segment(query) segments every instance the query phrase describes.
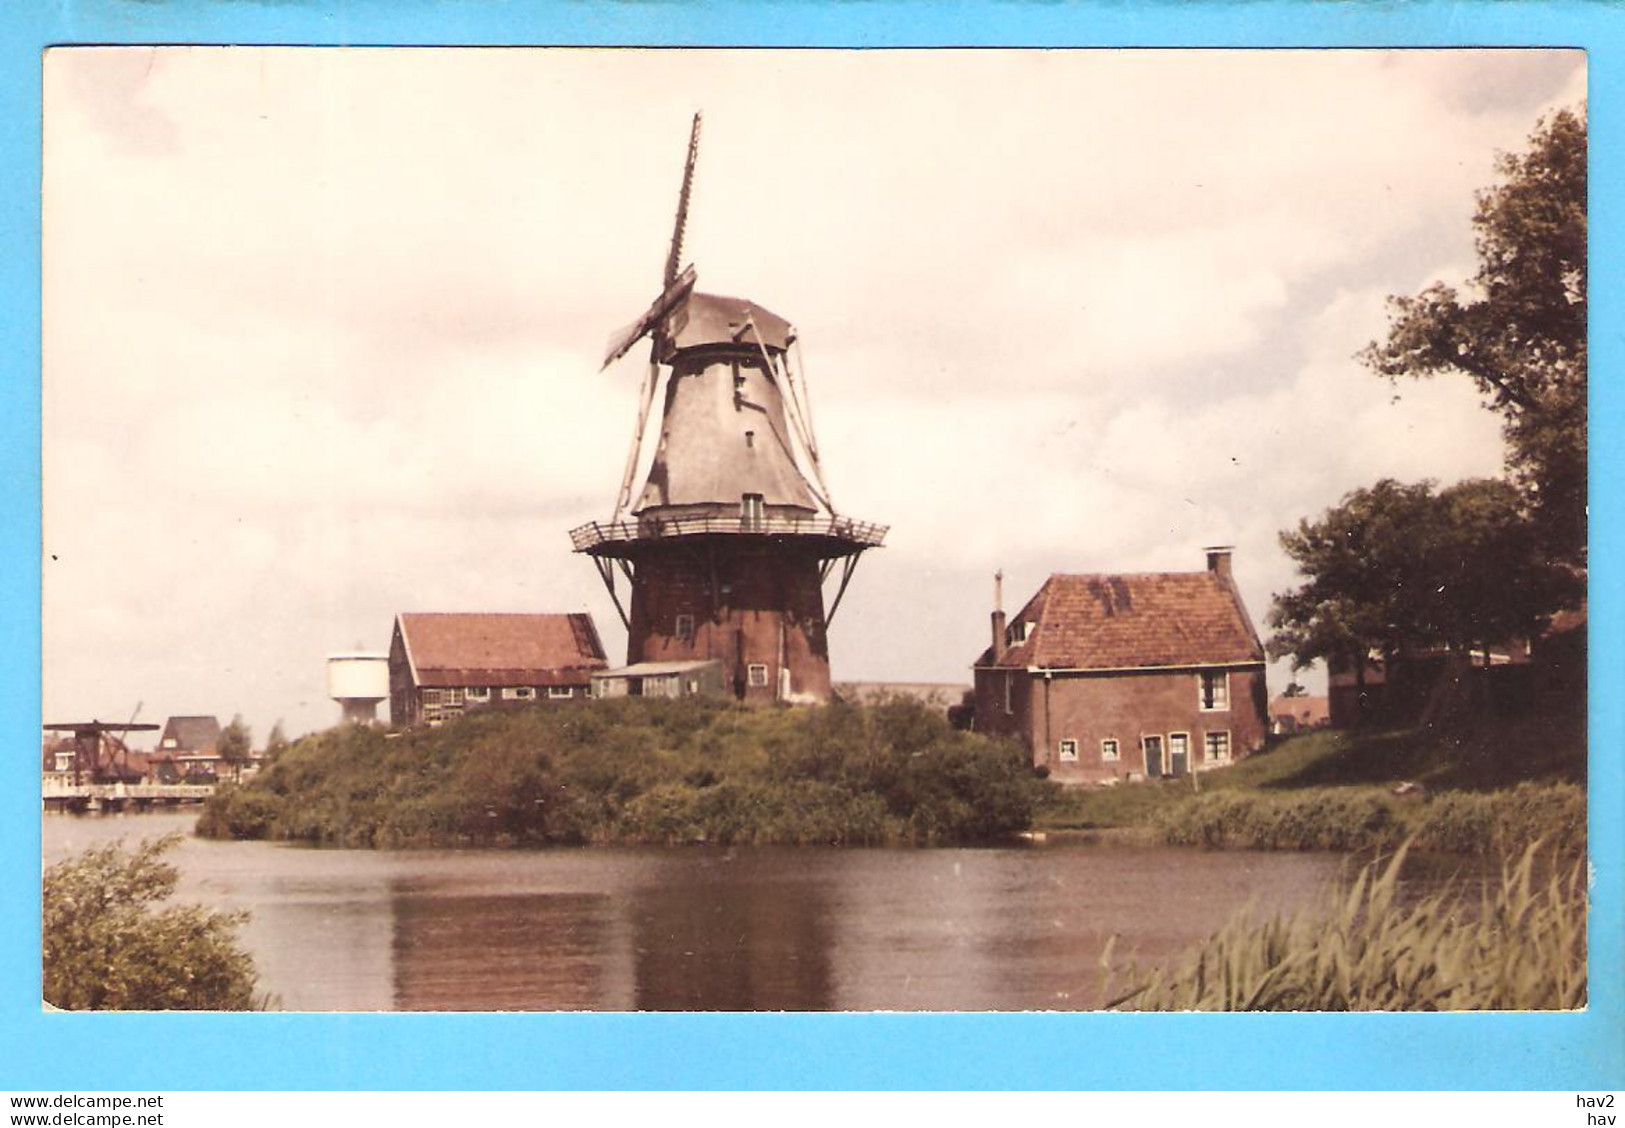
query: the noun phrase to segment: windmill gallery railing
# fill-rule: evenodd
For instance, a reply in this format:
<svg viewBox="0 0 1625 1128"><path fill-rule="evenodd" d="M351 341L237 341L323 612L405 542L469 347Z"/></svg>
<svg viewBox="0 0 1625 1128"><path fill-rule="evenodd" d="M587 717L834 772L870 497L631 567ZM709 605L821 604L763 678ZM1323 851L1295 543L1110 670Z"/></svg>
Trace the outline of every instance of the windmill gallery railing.
<svg viewBox="0 0 1625 1128"><path fill-rule="evenodd" d="M889 526L825 515L806 517L772 514L742 516L696 515L645 517L634 521L594 522L572 529L570 534L575 552L588 552L608 546L696 535L750 535L819 537L843 542L856 551L882 545Z"/></svg>

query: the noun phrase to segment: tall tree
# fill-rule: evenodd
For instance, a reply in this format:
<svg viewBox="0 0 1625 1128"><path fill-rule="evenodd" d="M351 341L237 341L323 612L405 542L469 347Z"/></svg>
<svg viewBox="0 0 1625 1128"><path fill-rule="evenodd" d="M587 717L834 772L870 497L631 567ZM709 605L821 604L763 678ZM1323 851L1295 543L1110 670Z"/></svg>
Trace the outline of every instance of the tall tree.
<svg viewBox="0 0 1625 1128"><path fill-rule="evenodd" d="M240 776L242 765L248 760L251 750L251 734L240 714L235 716L222 732L217 745L217 751L223 764L231 768L234 778Z"/></svg>
<svg viewBox="0 0 1625 1128"><path fill-rule="evenodd" d="M266 761L275 761L289 746L289 742L285 735L282 720L278 719L274 724L268 736L265 751Z"/></svg>
<svg viewBox="0 0 1625 1128"><path fill-rule="evenodd" d="M1387 479L1349 494L1319 518L1282 533L1281 544L1306 580L1299 588L1276 596L1268 617L1271 657L1291 656L1295 670L1319 660L1356 671L1362 689L1366 656L1380 654L1391 672L1397 656L1409 650L1443 646L1465 663L1472 651L1532 635L1544 616L1574 600L1580 582L1571 570L1547 558L1539 531L1526 515L1519 489L1501 480L1468 480L1436 493L1432 483L1404 484Z"/></svg>
<svg viewBox="0 0 1625 1128"><path fill-rule="evenodd" d="M1440 282L1411 297L1391 297L1389 336L1361 351L1360 360L1389 379L1430 377L1445 371L1466 374L1488 398L1488 406L1502 417L1510 470L1525 491L1548 553L1583 567L1586 558L1587 374L1587 123L1584 106L1559 112L1538 123L1525 152L1498 156L1499 183L1478 193L1474 223L1479 268L1462 293Z"/></svg>
<svg viewBox="0 0 1625 1128"><path fill-rule="evenodd" d="M1424 638L1425 577L1417 570L1434 500L1429 483L1409 485L1385 478L1371 487L1353 491L1315 521L1301 520L1297 528L1280 533L1281 545L1307 580L1299 589L1276 596L1267 621L1273 632L1268 648L1272 657L1291 656L1296 670L1322 659L1363 672L1364 658L1373 652L1392 655Z"/></svg>

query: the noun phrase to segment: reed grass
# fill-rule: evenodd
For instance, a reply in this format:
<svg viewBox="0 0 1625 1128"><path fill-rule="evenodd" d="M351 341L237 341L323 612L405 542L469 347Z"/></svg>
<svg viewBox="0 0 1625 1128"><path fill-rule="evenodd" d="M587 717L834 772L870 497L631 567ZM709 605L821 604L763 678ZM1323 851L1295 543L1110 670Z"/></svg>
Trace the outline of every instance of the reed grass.
<svg viewBox="0 0 1625 1128"><path fill-rule="evenodd" d="M1149 1011L1354 1011L1569 1010L1584 1007L1587 995L1586 941L1587 895L1583 861L1558 858L1540 843L1530 844L1516 861L1505 862L1498 880L1486 881L1477 896L1455 885L1407 904L1400 894L1399 874L1412 843L1406 842L1391 858L1363 865L1349 885L1316 907L1259 920L1253 910L1243 910L1172 971L1129 972L1134 986L1112 998L1109 982L1111 950L1102 958L1110 1009Z"/></svg>

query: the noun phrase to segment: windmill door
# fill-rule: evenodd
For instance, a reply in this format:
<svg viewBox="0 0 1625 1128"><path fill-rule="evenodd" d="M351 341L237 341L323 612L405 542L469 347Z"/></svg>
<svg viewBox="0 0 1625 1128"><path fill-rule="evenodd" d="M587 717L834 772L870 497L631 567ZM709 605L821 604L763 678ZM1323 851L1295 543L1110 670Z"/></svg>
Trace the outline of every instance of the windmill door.
<svg viewBox="0 0 1625 1128"><path fill-rule="evenodd" d="M1145 765L1146 779L1156 779L1161 777L1164 771L1163 746L1163 741L1160 735L1142 737Z"/></svg>
<svg viewBox="0 0 1625 1128"><path fill-rule="evenodd" d="M1184 733L1175 733L1168 736L1168 769L1170 774L1176 778L1184 778L1190 770L1189 735Z"/></svg>

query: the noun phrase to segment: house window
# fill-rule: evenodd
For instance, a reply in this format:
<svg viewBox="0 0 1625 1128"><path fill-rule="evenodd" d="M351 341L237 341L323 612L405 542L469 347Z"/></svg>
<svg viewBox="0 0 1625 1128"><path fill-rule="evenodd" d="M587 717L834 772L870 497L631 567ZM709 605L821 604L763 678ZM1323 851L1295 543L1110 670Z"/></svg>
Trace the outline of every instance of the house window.
<svg viewBox="0 0 1625 1128"><path fill-rule="evenodd" d="M501 699L506 700L516 700L525 701L534 700L536 696L535 687L503 687L501 691Z"/></svg>
<svg viewBox="0 0 1625 1128"><path fill-rule="evenodd" d="M1106 738L1101 741L1101 759L1106 762L1114 762L1120 760L1120 748L1118 740L1114 738Z"/></svg>
<svg viewBox="0 0 1625 1128"><path fill-rule="evenodd" d="M741 504L741 527L747 529L758 529L762 527L764 520L764 496L760 494L743 494Z"/></svg>
<svg viewBox="0 0 1625 1128"><path fill-rule="evenodd" d="M748 683L751 688L762 688L768 686L768 667L764 664L749 664L748 669Z"/></svg>
<svg viewBox="0 0 1625 1128"><path fill-rule="evenodd" d="M465 690L465 700L471 703L480 703L489 702L491 696L489 687L467 687Z"/></svg>
<svg viewBox="0 0 1625 1128"><path fill-rule="evenodd" d="M1021 645L1027 642L1031 631L1035 624L1019 620L1010 624L1006 629L1006 638L1007 644L1012 646Z"/></svg>
<svg viewBox="0 0 1625 1128"><path fill-rule="evenodd" d="M548 686L547 695L549 699L570 699L573 695L573 687L567 686Z"/></svg>
<svg viewBox="0 0 1625 1128"><path fill-rule="evenodd" d="M1207 762L1227 762L1230 758L1230 733L1226 731L1209 732L1204 735L1204 755Z"/></svg>
<svg viewBox="0 0 1625 1128"><path fill-rule="evenodd" d="M1205 672L1198 675L1199 681L1199 703L1201 711L1229 711L1228 672Z"/></svg>
<svg viewBox="0 0 1625 1128"><path fill-rule="evenodd" d="M1060 762L1076 762L1078 758L1078 742L1074 739L1061 739L1059 743L1058 753Z"/></svg>
<svg viewBox="0 0 1625 1128"><path fill-rule="evenodd" d="M675 618L675 635L678 640L684 642L692 642L694 635L694 616L690 614L678 614Z"/></svg>

